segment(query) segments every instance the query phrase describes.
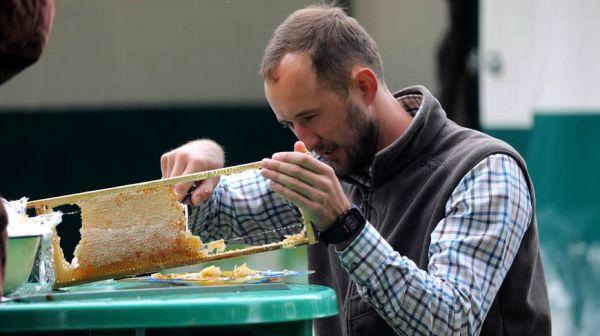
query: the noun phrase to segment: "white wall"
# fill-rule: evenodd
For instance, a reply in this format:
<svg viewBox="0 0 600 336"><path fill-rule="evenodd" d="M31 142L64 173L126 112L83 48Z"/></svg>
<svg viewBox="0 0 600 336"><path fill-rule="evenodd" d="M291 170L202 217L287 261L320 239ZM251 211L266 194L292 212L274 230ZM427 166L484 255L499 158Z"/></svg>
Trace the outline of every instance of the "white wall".
<svg viewBox="0 0 600 336"><path fill-rule="evenodd" d="M313 1L303 0L212 0L208 1L182 0L169 1L153 0L140 1L126 0L61 0L56 2L56 16L49 44L40 61L0 88L0 109L20 108L139 104L266 104L262 83L257 74L264 47L272 31L289 13ZM384 0L370 1L354 1L353 5L359 19L378 41L383 56L389 87L393 90L412 84L424 84L435 90L434 52L445 25L445 2L434 0L416 2Z"/></svg>
<svg viewBox="0 0 600 336"><path fill-rule="evenodd" d="M435 94L438 88L436 69L436 56L438 46L447 28L448 22L448 17L446 1L435 0L408 1L404 0L354 0L353 5L356 18L374 38L378 44L383 61L387 85L392 92L408 86L418 84L425 85Z"/></svg>
<svg viewBox="0 0 600 336"><path fill-rule="evenodd" d="M530 128L534 111L541 111L548 113L554 111L565 112L574 111L578 113L597 112L600 105L600 86L597 81L600 74L600 46L598 35L600 28L600 2L593 0L530 0L526 1L514 0L494 1L490 0L481 1L480 39L482 60L481 67L481 117L482 125L487 128L509 127ZM500 71L493 71L493 54L500 61Z"/></svg>

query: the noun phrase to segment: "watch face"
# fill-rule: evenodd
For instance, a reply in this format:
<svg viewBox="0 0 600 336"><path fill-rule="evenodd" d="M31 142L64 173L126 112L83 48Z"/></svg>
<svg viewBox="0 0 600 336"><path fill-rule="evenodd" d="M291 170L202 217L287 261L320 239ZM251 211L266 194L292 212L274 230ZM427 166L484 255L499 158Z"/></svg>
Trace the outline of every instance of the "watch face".
<svg viewBox="0 0 600 336"><path fill-rule="evenodd" d="M342 225L347 233L351 233L351 234L355 233L360 226L363 221L363 219L360 213L357 208L352 208L348 213Z"/></svg>
<svg viewBox="0 0 600 336"><path fill-rule="evenodd" d="M347 217L345 223L344 221L344 226L345 230L349 233L354 233L358 227L360 223L359 222L359 218L356 217L354 213Z"/></svg>
<svg viewBox="0 0 600 336"><path fill-rule="evenodd" d="M323 232L319 232L319 239L327 245L331 243L338 243L350 239L356 233L360 231L364 227L366 220L358 208L352 207L345 213L329 228Z"/></svg>

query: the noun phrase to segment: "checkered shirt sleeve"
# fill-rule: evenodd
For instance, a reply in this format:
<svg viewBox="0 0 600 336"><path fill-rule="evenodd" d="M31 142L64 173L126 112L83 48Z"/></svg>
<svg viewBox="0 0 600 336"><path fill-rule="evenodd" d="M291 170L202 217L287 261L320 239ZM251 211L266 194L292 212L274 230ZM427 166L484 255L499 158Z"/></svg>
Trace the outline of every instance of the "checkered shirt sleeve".
<svg viewBox="0 0 600 336"><path fill-rule="evenodd" d="M529 191L526 181L516 161L507 155L495 154L484 159L465 176L453 192L445 207L445 217L438 224L432 233L427 270L419 269L414 262L395 251L369 223L352 243L344 250L337 252L342 264L356 284L362 298L371 304L399 335L473 335L478 333L499 288L513 261L532 216L532 209Z"/></svg>
<svg viewBox="0 0 600 336"><path fill-rule="evenodd" d="M211 197L206 201L192 208L188 216L188 224L191 232L199 236L204 241L223 239L227 242L245 243L251 245L258 245L281 241L285 236L299 232L303 228L300 212L295 206L276 193L270 190L267 179L260 175L259 170L251 170L245 172L228 176L222 176Z"/></svg>

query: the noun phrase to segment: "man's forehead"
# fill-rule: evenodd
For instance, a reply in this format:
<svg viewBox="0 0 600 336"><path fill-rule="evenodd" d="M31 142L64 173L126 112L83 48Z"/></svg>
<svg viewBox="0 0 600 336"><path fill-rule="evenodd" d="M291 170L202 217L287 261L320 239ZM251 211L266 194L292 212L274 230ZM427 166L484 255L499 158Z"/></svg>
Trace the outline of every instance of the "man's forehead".
<svg viewBox="0 0 600 336"><path fill-rule="evenodd" d="M301 79L302 81L311 80L316 80L316 74L314 71L311 56L304 52L295 52L293 53L288 53L283 56L275 69L273 78L274 76L275 81L293 79Z"/></svg>
<svg viewBox="0 0 600 336"><path fill-rule="evenodd" d="M265 92L268 100L276 116L279 121L288 121L308 115L323 111L323 105L325 101L330 103L335 99L339 98L337 94L329 89L320 86L316 73L312 65L312 60L309 54L304 52L287 53L283 56L271 77L265 80Z"/></svg>
<svg viewBox="0 0 600 336"><path fill-rule="evenodd" d="M270 103L277 114L288 116L304 109L309 102L315 99L318 89L316 75L312 69L312 62L309 55L305 53L288 53L282 57L272 76L265 81L265 92Z"/></svg>

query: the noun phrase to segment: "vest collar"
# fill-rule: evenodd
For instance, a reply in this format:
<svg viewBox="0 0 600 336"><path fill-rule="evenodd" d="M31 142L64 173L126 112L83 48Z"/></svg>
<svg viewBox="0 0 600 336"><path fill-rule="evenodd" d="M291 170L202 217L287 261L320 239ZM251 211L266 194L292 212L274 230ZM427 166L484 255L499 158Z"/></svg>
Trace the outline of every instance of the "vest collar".
<svg viewBox="0 0 600 336"><path fill-rule="evenodd" d="M372 164L367 173L359 175L354 175L345 180L353 184L359 184L369 188L372 184L384 182L386 178L400 170L415 159L418 155L424 151L433 140L445 123L446 115L438 101L424 86L412 86L394 93L394 96L401 104L403 99L420 99L420 105L417 110L404 107L409 113L413 114L413 119L406 131L390 145L376 153ZM410 104L408 101L402 104L405 105Z"/></svg>

